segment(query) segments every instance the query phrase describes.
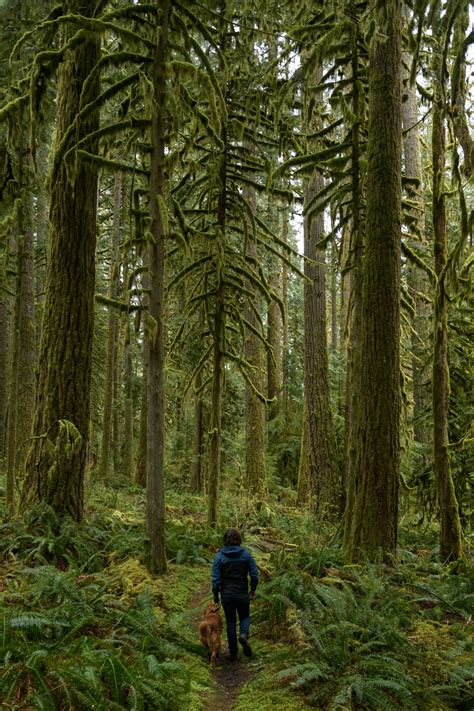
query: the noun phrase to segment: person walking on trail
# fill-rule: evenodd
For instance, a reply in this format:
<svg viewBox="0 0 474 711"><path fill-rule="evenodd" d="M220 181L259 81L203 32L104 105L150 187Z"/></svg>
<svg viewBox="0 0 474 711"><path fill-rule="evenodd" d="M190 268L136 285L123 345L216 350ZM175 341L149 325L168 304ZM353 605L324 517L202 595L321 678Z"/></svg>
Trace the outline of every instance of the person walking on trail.
<svg viewBox="0 0 474 711"><path fill-rule="evenodd" d="M214 602L218 603L220 594L222 606L225 614L227 635L229 647L230 661L236 661L238 656L238 649L236 627L238 613L239 619L239 635L238 640L242 647L244 655L248 657L252 656L252 650L248 640L250 624L250 602L255 596L259 578L256 562L250 552L241 546L242 540L240 532L234 528L229 528L224 534L223 541L224 545L216 555L213 562L211 578ZM250 578L250 593L248 587L248 578Z"/></svg>

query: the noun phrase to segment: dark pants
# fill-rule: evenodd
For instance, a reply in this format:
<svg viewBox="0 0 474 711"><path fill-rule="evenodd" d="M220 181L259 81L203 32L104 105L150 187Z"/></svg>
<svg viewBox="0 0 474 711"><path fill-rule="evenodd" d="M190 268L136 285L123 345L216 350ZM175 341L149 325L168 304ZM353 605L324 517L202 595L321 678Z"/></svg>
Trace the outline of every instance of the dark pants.
<svg viewBox="0 0 474 711"><path fill-rule="evenodd" d="M236 627L238 613L239 621L240 633L248 637L250 624L250 615L249 594L245 595L222 599L222 604L225 614L227 635L229 646L229 652L231 656L237 656L238 651Z"/></svg>

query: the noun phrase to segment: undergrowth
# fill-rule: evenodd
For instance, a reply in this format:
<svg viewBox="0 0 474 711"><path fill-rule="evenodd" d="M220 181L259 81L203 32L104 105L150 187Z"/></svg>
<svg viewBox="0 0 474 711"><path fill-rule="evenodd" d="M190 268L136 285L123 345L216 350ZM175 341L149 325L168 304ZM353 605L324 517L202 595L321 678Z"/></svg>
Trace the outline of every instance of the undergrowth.
<svg viewBox="0 0 474 711"><path fill-rule="evenodd" d="M402 529L399 561L390 568L347 565L341 553L338 530L316 523L308 513L296 510L292 492L279 491L279 502L252 501L236 490L222 500L219 532L207 528L202 497L170 492L166 503L168 573L164 578L151 578L142 562L144 495L141 489L121 484L91 487L86 521L80 528L68 520L60 521L49 507L38 507L23 519L3 522L0 532L1 656L0 696L6 709L85 710L93 709L194 710L205 708L204 700L212 682L203 649L196 640L194 617L209 596L210 563L220 544L223 527L238 525L260 568L261 580L252 610L253 677L241 690L234 709L354 709L468 709L474 706L472 659L472 614L474 595L474 571L468 563L454 570L437 563L436 532L428 527L421 531Z"/></svg>

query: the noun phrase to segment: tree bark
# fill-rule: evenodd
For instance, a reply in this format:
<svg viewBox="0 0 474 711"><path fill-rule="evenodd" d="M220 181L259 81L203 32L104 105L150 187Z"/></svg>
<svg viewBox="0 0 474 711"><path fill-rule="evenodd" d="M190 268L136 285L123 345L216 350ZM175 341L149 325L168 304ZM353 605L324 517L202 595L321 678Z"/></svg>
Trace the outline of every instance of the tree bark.
<svg viewBox="0 0 474 711"><path fill-rule="evenodd" d="M133 422L134 418L133 399L133 367L130 318L129 314L125 314L125 320L124 355L124 393L125 397L124 406L124 436L122 466L123 474L128 480L132 480L134 469L134 431Z"/></svg>
<svg viewBox="0 0 474 711"><path fill-rule="evenodd" d="M193 454L191 466L191 475L190 488L193 493L198 493L202 492L203 486L203 460L204 448L203 435L204 431L203 404L202 396L200 390L202 383L202 374L200 370L197 374L195 386L196 390L194 397L194 423L193 446Z"/></svg>
<svg viewBox="0 0 474 711"><path fill-rule="evenodd" d="M19 169L20 180L23 184L21 202L18 215L18 238L16 268L16 286L13 331L13 346L11 363L10 386L8 413L7 480L7 506L12 512L14 504L14 492L17 476L24 465L32 432L35 400L37 351L36 342L34 259L34 241L31 217L33 207L28 177L29 173L25 155L20 155L19 162L23 164Z"/></svg>
<svg viewBox="0 0 474 711"><path fill-rule="evenodd" d="M248 491L251 495L262 495L266 487L265 438L266 413L265 406L257 393L264 394L264 361L261 340L249 328L246 332L244 349L246 362L250 365L249 380L245 385L245 402L246 480ZM247 283L247 289L253 293L253 301L247 300L244 307L244 318L256 329L260 328L254 309L259 307L259 296L251 283ZM249 230L246 248L246 256L253 264L258 261L257 244ZM247 188L244 192L244 197L247 201L254 215L257 208L255 191Z"/></svg>
<svg viewBox="0 0 474 711"><path fill-rule="evenodd" d="M0 339L0 463L2 463L6 452L6 443L7 439L6 435L7 429L6 425L8 400L8 387L10 332L10 307L9 302L11 297L7 296L7 264L9 251L7 242L0 260L0 332L2 336Z"/></svg>
<svg viewBox="0 0 474 711"><path fill-rule="evenodd" d="M160 11L160 24L157 29L156 44L152 68L153 100L151 136L150 181L149 208L152 221L150 242L148 248L149 297L148 322L146 331L147 365L147 499L146 524L149 541L149 555L147 561L150 572L160 574L166 572L165 534L164 447L165 409L164 376L164 321L165 231L164 198L167 189L165 167L166 127L166 64L168 56L168 36L171 7L170 0L157 0L156 4Z"/></svg>
<svg viewBox="0 0 474 711"><path fill-rule="evenodd" d="M431 448L432 434L426 418L430 408L430 379L426 364L426 345L429 339L430 315L428 305L421 295L428 295L430 290L427 275L415 265L409 265L407 280L415 306L415 312L412 323L412 380L413 402L413 429L415 441L423 445L427 451L415 463L416 470L422 472L428 468L431 457L428 453ZM409 227L414 234L410 244L418 251L426 250L425 232L424 228L425 212L423 194L423 181L419 132L418 127L418 106L415 86L406 84L405 90L406 98L402 107L402 121L404 132L403 142L405 175L418 181L409 188L409 196L412 203L411 214L412 223ZM409 66L410 56L405 54L405 64ZM408 83L408 72L406 72L406 80Z"/></svg>
<svg viewBox="0 0 474 711"><path fill-rule="evenodd" d="M318 513L326 515L334 510L338 496L338 479L336 445L329 395L326 308L325 252L318 244L324 238L324 216L321 212L310 217L306 216L304 223L304 249L305 259L304 272L307 279L304 285L304 379L305 401L303 432L305 446L301 449L300 475L303 479L307 477L310 498ZM312 199L324 187L324 179L316 169L314 175L309 179L305 191L305 202L307 206ZM320 118L309 115L306 107L305 125L307 131L314 130ZM311 76L311 82L316 85L321 81L322 68L318 66ZM301 484L298 488L298 493L303 496L307 488ZM312 96L306 95L305 106L311 105Z"/></svg>
<svg viewBox="0 0 474 711"><path fill-rule="evenodd" d="M438 503L440 511L440 555L443 562L459 559L462 555L462 534L457 503L451 471L449 448L448 421L450 388L449 379L448 346L448 306L445 288L445 279L448 254L446 223L445 182L445 134L442 81L442 68L439 54L435 54L433 62L434 78L434 93L432 123L433 204L433 226L435 271L437 278L437 287L435 297L433 371L432 384L432 393L434 437L434 469Z"/></svg>
<svg viewBox="0 0 474 711"><path fill-rule="evenodd" d="M135 482L139 485L145 488L146 486L146 466L147 448L146 444L147 438L147 372L146 359L144 355L143 360L143 378L140 411L140 427L138 447L136 472L135 473Z"/></svg>
<svg viewBox="0 0 474 711"><path fill-rule="evenodd" d="M196 376L194 400L194 421L193 444L193 450L191 466L190 486L192 493L199 493L203 491L204 479L204 407L201 389L203 383L202 378L202 370L199 370ZM199 309L199 333L203 332L204 322L204 308Z"/></svg>
<svg viewBox="0 0 474 711"><path fill-rule="evenodd" d="M268 307L267 319L268 321L267 338L272 352L268 354L267 361L267 370L268 376L267 395L270 402L268 410L269 421L273 419L279 414L280 409L282 386L282 323L280 307L276 301L271 301ZM276 264L276 258L271 255L270 280L270 285L272 290L279 296L281 289L281 269L280 264Z"/></svg>
<svg viewBox="0 0 474 711"><path fill-rule="evenodd" d="M371 5L375 26L369 54L369 100L366 245L362 302L364 328L360 349L355 354L354 370L358 371L359 390L353 413L356 438L353 479L353 503L346 521L347 528L346 549L350 558L389 561L396 552L399 474L400 365L399 360L400 316L400 239L401 163L401 3L397 0L383 6L372 0Z"/></svg>
<svg viewBox="0 0 474 711"><path fill-rule="evenodd" d="M347 546L350 527L348 523L352 518L357 483L355 479L355 455L358 444L358 436L354 413L361 395L361 391L354 365L355 352L360 349L363 330L362 309L363 276L362 261L364 249L364 227L362 219L362 192L360 178L360 128L364 107L360 95L360 85L359 28L354 26L352 36L351 70L352 74L352 103L354 118L352 129L352 150L351 161L352 183L352 229L350 235L344 235L348 240L344 246L345 266L351 265L352 269L347 275L349 293L345 303L347 308L346 333L346 345L345 429L344 436L344 468L341 506L345 506L345 522L344 539Z"/></svg>
<svg viewBox="0 0 474 711"><path fill-rule="evenodd" d="M216 291L213 331L214 344L213 349L213 367L210 424L209 445L208 507L208 524L214 528L217 523L217 515L218 493L221 463L222 415L222 403L224 383L224 357L225 333L224 279L218 267L218 283ZM219 235L217 239L223 244L225 225L225 206L223 213L222 204L218 214ZM220 201L225 203L225 187L220 187L223 194ZM220 185L225 186L225 168L221 176L224 180Z"/></svg>
<svg viewBox="0 0 474 711"><path fill-rule="evenodd" d="M100 478L106 478L110 475L112 460L111 455L112 427L114 403L114 387L116 368L116 360L118 325L118 315L114 306L108 306L108 325L105 388L103 412L101 448L99 457L98 474ZM115 177L113 212L113 221L111 238L110 277L109 298L113 300L118 298L119 292L119 251L122 198L122 173L117 173Z"/></svg>
<svg viewBox="0 0 474 711"><path fill-rule="evenodd" d="M63 154L54 158L51 181L49 253L34 429L35 439L28 457L21 507L26 509L36 502L47 502L61 515L68 514L78 521L83 518L84 480L89 434L89 405L94 315L97 172L95 166L79 162L73 177L67 174ZM99 128L98 111L91 112L86 118L76 119L82 106L90 102L98 95L98 81L90 82L88 92L81 98L84 82L100 57L100 39L94 35L85 35L82 41L69 50L59 70L58 85L58 115L56 141L58 146L74 121L76 126L69 143L80 140ZM66 12L80 13L88 17L93 16L98 0L69 0L65 7ZM95 145L89 144L88 149L94 151Z"/></svg>

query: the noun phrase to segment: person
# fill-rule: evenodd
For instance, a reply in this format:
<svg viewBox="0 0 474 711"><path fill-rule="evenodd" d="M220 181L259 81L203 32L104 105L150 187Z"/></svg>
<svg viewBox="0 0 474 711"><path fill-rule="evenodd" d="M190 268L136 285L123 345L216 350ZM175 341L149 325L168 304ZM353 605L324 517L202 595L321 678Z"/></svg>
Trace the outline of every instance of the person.
<svg viewBox="0 0 474 711"><path fill-rule="evenodd" d="M250 552L241 546L242 540L240 532L234 528L230 528L225 531L223 539L223 546L216 555L213 562L211 578L214 601L218 603L220 594L222 606L225 614L230 660L235 661L238 656L238 648L236 628L237 614L239 618L239 635L238 640L242 647L244 655L248 657L252 656L252 650L248 640L250 624L250 602L255 596L259 578L256 562ZM248 578L250 578L250 593L248 587Z"/></svg>

